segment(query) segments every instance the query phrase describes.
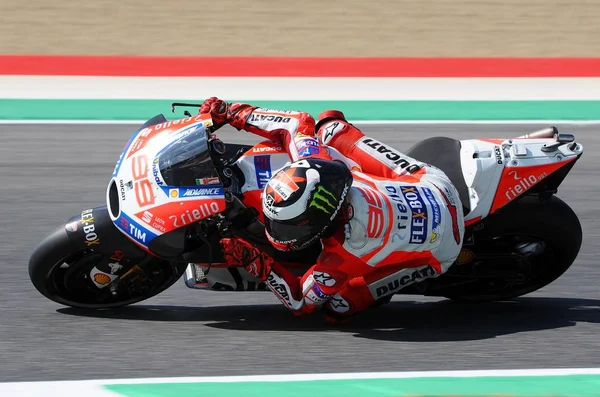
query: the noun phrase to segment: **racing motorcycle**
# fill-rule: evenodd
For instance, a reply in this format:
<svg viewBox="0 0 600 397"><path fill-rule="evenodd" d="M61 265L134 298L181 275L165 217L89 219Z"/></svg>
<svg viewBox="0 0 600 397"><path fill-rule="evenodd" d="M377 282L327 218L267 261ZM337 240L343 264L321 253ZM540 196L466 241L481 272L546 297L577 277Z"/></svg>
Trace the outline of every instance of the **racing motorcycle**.
<svg viewBox="0 0 600 397"><path fill-rule="evenodd" d="M247 273L243 267L233 267L225 265L219 242L222 237L237 235L253 243L298 274L303 274L318 258L320 246L296 252L282 252L273 248L265 238L261 205L261 192L273 174L290 160L286 151L278 144L266 140L255 145L224 144L215 133L217 129L209 115L185 113L185 118L169 121L161 114L147 121L133 134L117 161L106 191L106 205L82 210L43 239L31 254L28 274L36 289L47 298L64 305L85 308L111 308L136 303L161 293L183 276L185 285L194 289L230 291L268 291L264 283ZM578 254L582 239L582 229L578 218L571 208L555 195L559 186L583 153L583 147L571 136L553 127L515 138L455 140L444 136L425 139L406 151L409 156L442 169L458 189L465 216L465 237L460 255L447 273L435 278L426 278L417 273L401 280L392 280L377 298L375 306L388 302L395 293L444 297L461 301L487 301L511 299L537 290L553 282L571 266ZM403 154L379 143L375 148L382 157L403 162ZM342 159L342 155L333 148L326 148L332 157ZM429 214L428 227L434 226L434 214Z"/></svg>

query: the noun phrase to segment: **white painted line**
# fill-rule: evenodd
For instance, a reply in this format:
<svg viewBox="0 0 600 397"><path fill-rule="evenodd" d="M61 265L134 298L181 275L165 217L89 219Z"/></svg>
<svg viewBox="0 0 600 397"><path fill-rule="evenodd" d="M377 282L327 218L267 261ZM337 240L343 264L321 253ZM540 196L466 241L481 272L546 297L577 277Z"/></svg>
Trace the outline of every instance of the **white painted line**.
<svg viewBox="0 0 600 397"><path fill-rule="evenodd" d="M3 397L79 397L83 396L88 397L122 397L124 395L104 389L101 384L87 382L83 382L67 384L60 382L24 382L22 383L0 383L0 395Z"/></svg>
<svg viewBox="0 0 600 397"><path fill-rule="evenodd" d="M42 387L55 386L81 386L88 385L133 384L182 383L218 383L241 382L277 382L300 381L330 380L367 379L384 379L431 378L447 377L455 378L500 377L516 377L583 375L600 375L600 368L559 368L555 369L493 370L436 371L391 372L341 373L309 374L268 375L232 376L185 377L145 378L115 379L106 379L71 381L16 382L8 383L0 383L0 392L11 386L28 384Z"/></svg>
<svg viewBox="0 0 600 397"><path fill-rule="evenodd" d="M388 125L417 124L428 125L457 124L479 124L486 125L527 124L558 125L600 125L600 120L498 120L473 120L466 119L462 120L356 120L358 121L349 120L350 123L358 125ZM67 125L140 125L146 122L146 120L8 120L4 120L0 119L0 125L40 125L47 124L58 125L62 124ZM177 118L168 118L168 120L174 120Z"/></svg>
<svg viewBox="0 0 600 397"><path fill-rule="evenodd" d="M104 389L101 386L110 385L172 383L220 383L243 382L278 382L301 381L330 380L383 379L394 379L446 377L453 378L502 377L556 376L577 375L600 375L600 368L562 368L558 369L501 370L445 371L391 372L351 373L312 374L277 375L242 376L202 377L141 378L123 379L108 379L73 381L14 382L8 383L0 383L0 397L49 397L53 396L62 397L78 397L83 395L87 397L115 397L120 395Z"/></svg>
<svg viewBox="0 0 600 397"><path fill-rule="evenodd" d="M199 101L212 96L235 100L275 100L279 101L294 100L434 100L600 100L600 78L284 78L262 77L100 77L64 76L0 76L0 98L29 99L173 99L189 101Z"/></svg>

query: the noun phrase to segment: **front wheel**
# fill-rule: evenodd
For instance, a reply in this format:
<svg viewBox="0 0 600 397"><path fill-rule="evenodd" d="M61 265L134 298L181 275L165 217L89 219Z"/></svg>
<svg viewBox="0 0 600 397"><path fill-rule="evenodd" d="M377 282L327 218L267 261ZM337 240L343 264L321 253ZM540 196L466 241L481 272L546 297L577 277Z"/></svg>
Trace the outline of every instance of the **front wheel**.
<svg viewBox="0 0 600 397"><path fill-rule="evenodd" d="M474 247L464 246L463 250L468 252L471 257L469 264L454 264L447 273L447 281L456 282L455 287L448 288L443 295L454 300L472 302L507 300L531 293L548 285L560 277L572 264L578 255L582 241L582 229L578 217L566 203L554 196L546 200L541 200L536 196L528 196L506 208L501 212L492 216L484 222L482 229L474 234Z"/></svg>
<svg viewBox="0 0 600 397"><path fill-rule="evenodd" d="M72 242L63 226L45 238L32 253L29 263L29 276L36 289L47 298L63 305L81 308L113 308L140 302L158 294L171 286L181 277L187 264L174 264L141 251L140 256L133 258L112 258L102 252L80 246ZM103 269L111 268L117 270L118 276L105 272L99 273L98 268Z"/></svg>

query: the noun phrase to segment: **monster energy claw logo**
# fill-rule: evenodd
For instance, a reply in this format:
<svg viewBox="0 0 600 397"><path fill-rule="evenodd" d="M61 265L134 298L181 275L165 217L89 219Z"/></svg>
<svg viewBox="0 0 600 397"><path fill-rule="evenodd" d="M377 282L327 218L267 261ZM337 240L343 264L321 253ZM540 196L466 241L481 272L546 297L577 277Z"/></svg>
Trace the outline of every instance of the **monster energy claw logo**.
<svg viewBox="0 0 600 397"><path fill-rule="evenodd" d="M336 199L335 195L330 192L326 189L321 186L318 186L316 191L313 196L311 203L310 202L309 207L315 207L323 211L328 214L332 214L332 211L336 209L336 204L335 206Z"/></svg>

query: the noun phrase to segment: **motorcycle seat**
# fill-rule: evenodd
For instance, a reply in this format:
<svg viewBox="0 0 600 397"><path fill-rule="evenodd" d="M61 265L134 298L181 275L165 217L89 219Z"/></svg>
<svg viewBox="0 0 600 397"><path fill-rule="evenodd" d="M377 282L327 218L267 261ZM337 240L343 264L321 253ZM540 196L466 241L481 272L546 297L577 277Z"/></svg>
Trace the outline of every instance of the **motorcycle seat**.
<svg viewBox="0 0 600 397"><path fill-rule="evenodd" d="M446 137L433 137L424 140L414 145L405 152L408 156L425 163L435 166L444 172L448 177L459 193L459 197L463 207L465 216L471 211L468 189L463 175L460 156L461 144L459 140Z"/></svg>

